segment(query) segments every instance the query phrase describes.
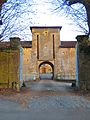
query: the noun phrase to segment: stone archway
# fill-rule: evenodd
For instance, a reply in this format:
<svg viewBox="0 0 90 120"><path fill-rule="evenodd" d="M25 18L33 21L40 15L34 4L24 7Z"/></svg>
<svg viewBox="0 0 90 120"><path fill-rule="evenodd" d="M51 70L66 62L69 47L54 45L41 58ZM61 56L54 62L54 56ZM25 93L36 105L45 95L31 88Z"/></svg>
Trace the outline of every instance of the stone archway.
<svg viewBox="0 0 90 120"><path fill-rule="evenodd" d="M49 80L53 79L54 75L54 66L51 62L46 61L42 62L39 66L39 76L41 80L45 79L43 80Z"/></svg>

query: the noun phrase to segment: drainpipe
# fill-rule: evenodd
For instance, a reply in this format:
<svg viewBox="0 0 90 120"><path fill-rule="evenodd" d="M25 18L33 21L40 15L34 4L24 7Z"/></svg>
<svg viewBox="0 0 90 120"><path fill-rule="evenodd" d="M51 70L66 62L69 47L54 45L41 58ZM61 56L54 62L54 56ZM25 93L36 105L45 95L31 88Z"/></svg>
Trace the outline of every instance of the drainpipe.
<svg viewBox="0 0 90 120"><path fill-rule="evenodd" d="M76 49L76 87L79 87L78 82L78 44L77 42Z"/></svg>
<svg viewBox="0 0 90 120"><path fill-rule="evenodd" d="M23 67L22 69L23 63L23 50L21 46L20 49L20 69L19 67L20 73L20 88L22 86L23 82L23 76L22 78L23 74L23 69L22 71Z"/></svg>

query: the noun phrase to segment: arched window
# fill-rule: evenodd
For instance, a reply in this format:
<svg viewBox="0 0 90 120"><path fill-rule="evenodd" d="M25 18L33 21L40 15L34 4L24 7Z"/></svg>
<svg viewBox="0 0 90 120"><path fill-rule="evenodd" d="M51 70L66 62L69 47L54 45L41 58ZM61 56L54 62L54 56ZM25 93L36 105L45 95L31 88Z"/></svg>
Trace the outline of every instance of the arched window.
<svg viewBox="0 0 90 120"><path fill-rule="evenodd" d="M54 73L54 67L52 63L50 62L49 62L45 61L47 62L42 62L39 66L40 79L53 79Z"/></svg>

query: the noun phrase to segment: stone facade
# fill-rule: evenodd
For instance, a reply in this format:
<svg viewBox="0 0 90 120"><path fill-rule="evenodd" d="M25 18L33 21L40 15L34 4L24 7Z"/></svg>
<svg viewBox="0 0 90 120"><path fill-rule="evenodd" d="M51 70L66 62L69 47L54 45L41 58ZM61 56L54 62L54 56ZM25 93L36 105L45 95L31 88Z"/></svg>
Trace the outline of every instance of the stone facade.
<svg viewBox="0 0 90 120"><path fill-rule="evenodd" d="M57 26L55 27L30 27L32 34L32 43L31 47L30 45L26 47L23 46L23 80L28 80L32 79L32 80L41 78L40 77L41 64L42 65L44 66L44 64L50 65L52 69L53 79L58 79L56 78L63 79L75 79L76 69L76 60L75 56L76 52L75 48L76 42L74 41L70 41L64 42L66 41L60 41L60 33L61 27L57 27Z"/></svg>

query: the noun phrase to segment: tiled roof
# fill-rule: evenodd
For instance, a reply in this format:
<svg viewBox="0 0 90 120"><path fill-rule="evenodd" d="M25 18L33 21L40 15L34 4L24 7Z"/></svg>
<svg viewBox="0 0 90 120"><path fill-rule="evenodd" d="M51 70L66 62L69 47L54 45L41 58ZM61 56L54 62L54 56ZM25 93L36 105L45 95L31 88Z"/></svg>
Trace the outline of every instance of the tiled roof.
<svg viewBox="0 0 90 120"><path fill-rule="evenodd" d="M24 48L31 48L32 46L32 41L20 41L21 46ZM10 46L10 41L8 42L0 42L0 48L9 48Z"/></svg>
<svg viewBox="0 0 90 120"><path fill-rule="evenodd" d="M32 46L32 41L20 41L22 47L25 48L31 48Z"/></svg>
<svg viewBox="0 0 90 120"><path fill-rule="evenodd" d="M60 44L60 48L75 48L75 46L77 42L78 41L61 41ZM32 41L20 41L22 47L25 48L31 48L32 46ZM6 48L10 47L10 42L0 42L0 47L5 48Z"/></svg>
<svg viewBox="0 0 90 120"><path fill-rule="evenodd" d="M77 42L78 41L61 41L60 49L61 48L75 48L75 46ZM21 45L23 48L27 47L26 48L30 47L31 49L32 45L32 41L21 41Z"/></svg>
<svg viewBox="0 0 90 120"><path fill-rule="evenodd" d="M75 46L77 42L78 41L61 41L60 48L75 48Z"/></svg>
<svg viewBox="0 0 90 120"><path fill-rule="evenodd" d="M10 42L0 42L0 48L6 48L10 47Z"/></svg>

